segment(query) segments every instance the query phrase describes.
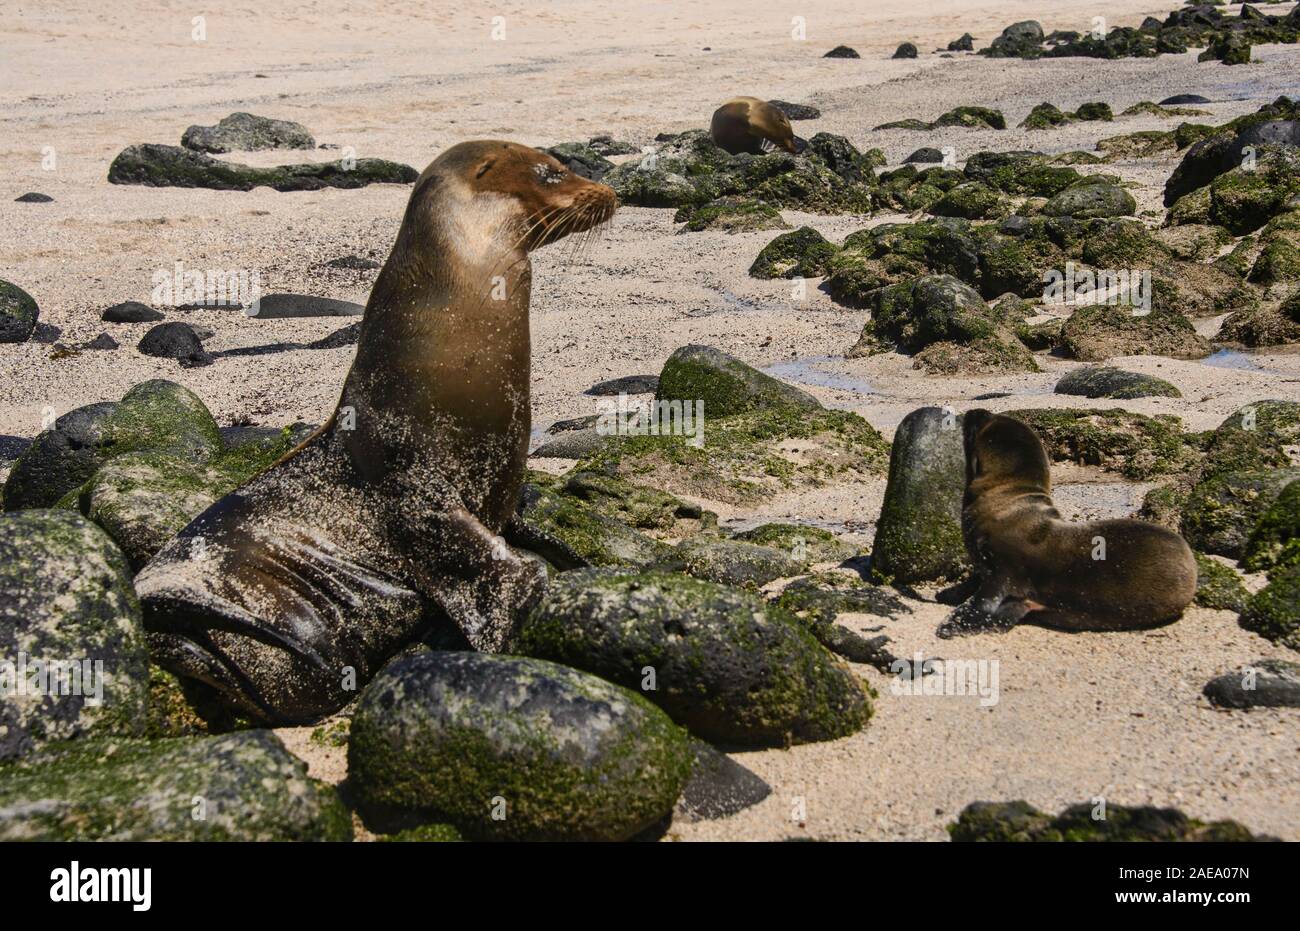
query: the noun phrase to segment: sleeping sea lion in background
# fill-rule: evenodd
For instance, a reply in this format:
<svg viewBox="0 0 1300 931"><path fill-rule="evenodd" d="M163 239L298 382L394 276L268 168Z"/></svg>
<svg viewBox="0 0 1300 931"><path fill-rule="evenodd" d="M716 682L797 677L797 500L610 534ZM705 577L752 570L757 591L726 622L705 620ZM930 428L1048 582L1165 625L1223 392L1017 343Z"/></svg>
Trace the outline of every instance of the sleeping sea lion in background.
<svg viewBox="0 0 1300 931"><path fill-rule="evenodd" d="M784 113L767 102L753 97L736 97L726 102L713 113L711 124L711 135L714 142L730 154L752 153L761 154L780 148L795 155L801 150L797 143L789 120Z"/></svg>
<svg viewBox="0 0 1300 931"><path fill-rule="evenodd" d="M1063 520L1050 499L1049 460L1039 439L1030 427L1015 419L975 409L962 416L967 478L962 513L963 537L975 568L975 593L940 629L941 636L982 628L1008 628L1019 623L1033 623L1072 631L1145 629L1177 621L1196 593L1197 569L1191 549L1181 536L1160 526L1133 519L1116 519L1077 524Z"/></svg>
<svg viewBox="0 0 1300 931"><path fill-rule="evenodd" d="M344 706L393 654L450 617L473 649L500 650L520 616L540 595L546 581L541 563L513 552L498 536L518 505L530 432L530 251L611 219L618 201L610 188L575 176L545 152L511 142L481 141L458 144L440 155L416 181L392 252L376 280L362 319L357 352L335 413L321 430L267 471L201 513L142 570L136 580L155 660L170 671L212 686L228 704L263 721L309 723Z"/></svg>

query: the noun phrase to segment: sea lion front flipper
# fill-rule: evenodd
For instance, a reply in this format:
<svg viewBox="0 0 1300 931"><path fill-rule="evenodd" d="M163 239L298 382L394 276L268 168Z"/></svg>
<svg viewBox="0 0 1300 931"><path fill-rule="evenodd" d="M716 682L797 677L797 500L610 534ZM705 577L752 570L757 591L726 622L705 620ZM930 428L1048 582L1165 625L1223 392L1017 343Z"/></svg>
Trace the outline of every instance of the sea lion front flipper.
<svg viewBox="0 0 1300 931"><path fill-rule="evenodd" d="M393 475L389 481L402 487L387 489L378 499L396 503L388 515L391 541L402 549L408 574L417 590L440 608L455 623L475 650L498 652L509 642L519 622L544 594L547 580L545 566L538 560L521 556L465 507L456 491L445 484L432 489L427 474L417 479L404 472ZM422 486L418 491L405 486L418 481Z"/></svg>
<svg viewBox="0 0 1300 931"><path fill-rule="evenodd" d="M937 603L953 606L960 605L973 595L979 590L981 582L978 575L972 574L964 580L939 591L935 596Z"/></svg>

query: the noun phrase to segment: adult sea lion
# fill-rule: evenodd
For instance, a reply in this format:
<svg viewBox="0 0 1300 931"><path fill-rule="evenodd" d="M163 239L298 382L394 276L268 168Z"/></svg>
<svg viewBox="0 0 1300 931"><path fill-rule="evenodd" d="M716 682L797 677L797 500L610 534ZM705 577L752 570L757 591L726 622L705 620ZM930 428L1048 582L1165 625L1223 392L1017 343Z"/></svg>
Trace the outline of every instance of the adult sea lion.
<svg viewBox="0 0 1300 931"><path fill-rule="evenodd" d="M1136 519L1116 519L1076 524L1062 519L1050 497L1049 459L1036 433L1019 420L977 409L963 416L966 480L962 515L963 535L976 572L974 594L945 624L939 633L949 636L970 628L1008 628L1019 623L1032 623L1074 631L1145 629L1177 620L1196 594L1197 568L1190 547L1176 532Z"/></svg>
<svg viewBox="0 0 1300 931"><path fill-rule="evenodd" d="M784 113L767 102L753 97L736 97L726 102L713 113L711 124L711 135L714 142L730 154L750 153L761 154L781 148L793 154L800 152L789 119Z"/></svg>
<svg viewBox="0 0 1300 931"><path fill-rule="evenodd" d="M425 634L438 619L450 618L474 649L497 650L545 584L540 563L511 551L498 536L517 507L530 432L530 250L608 221L618 204L611 188L575 176L551 156L527 146L498 140L455 145L431 163L415 183L395 244L373 288L361 322L358 348L336 411L321 429L273 467L201 513L145 567L136 579L154 657L164 668L213 687L230 706L272 723L308 723L342 707L394 652Z"/></svg>

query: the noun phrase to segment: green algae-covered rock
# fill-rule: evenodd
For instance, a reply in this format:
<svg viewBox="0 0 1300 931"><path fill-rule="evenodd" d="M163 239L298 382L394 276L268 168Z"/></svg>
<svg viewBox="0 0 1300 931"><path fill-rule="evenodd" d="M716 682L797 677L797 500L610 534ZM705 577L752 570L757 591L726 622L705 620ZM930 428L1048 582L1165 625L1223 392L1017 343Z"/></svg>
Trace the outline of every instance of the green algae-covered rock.
<svg viewBox="0 0 1300 931"><path fill-rule="evenodd" d="M1004 115L996 109L976 106L959 106L939 116L934 125L938 127L959 127L986 128L998 130L1006 130L1006 123Z"/></svg>
<svg viewBox="0 0 1300 931"><path fill-rule="evenodd" d="M566 475L557 490L562 494L577 498L601 513L634 528L669 530L681 519L704 520L704 513L699 506L689 504L674 496L656 488L642 486L611 475L593 472L575 471Z"/></svg>
<svg viewBox="0 0 1300 931"><path fill-rule="evenodd" d="M29 338L35 327L39 316L39 308L35 300L25 290L7 281L0 280L0 343L14 343L23 342Z"/></svg>
<svg viewBox="0 0 1300 931"><path fill-rule="evenodd" d="M1197 333L1194 326L1186 316L1157 299L1149 313L1135 315L1133 307L1122 304L1097 304L1078 307L1061 328L1061 345L1066 354L1079 361L1102 362L1114 357L1132 355L1160 355L1183 359L1200 359L1211 353L1209 342Z"/></svg>
<svg viewBox="0 0 1300 931"><path fill-rule="evenodd" d="M1068 373L1057 382L1053 392L1058 394L1080 396L1089 398L1128 399L1147 397L1183 397L1178 389L1167 381L1151 376L1110 367L1093 366L1080 368Z"/></svg>
<svg viewBox="0 0 1300 931"><path fill-rule="evenodd" d="M1266 638L1300 652L1300 564L1293 564L1278 569L1271 573L1269 584L1252 596L1240 618L1240 626Z"/></svg>
<svg viewBox="0 0 1300 931"><path fill-rule="evenodd" d="M100 529L73 512L36 509L0 516L0 684L0 762L25 755L46 742L77 737L139 733L144 724L149 685L146 643L139 604L130 582L130 570L121 553Z"/></svg>
<svg viewBox="0 0 1300 931"><path fill-rule="evenodd" d="M1135 841L1232 842L1273 840L1268 836L1255 835L1235 821L1220 821L1207 824L1190 818L1176 809L1161 809L1147 806L1133 807L1111 804L1105 805L1103 818L1093 818L1095 807L1091 802L1074 805L1055 816L1045 814L1024 801L1006 802L975 802L967 806L948 830L954 842L1131 842Z"/></svg>
<svg viewBox="0 0 1300 931"><path fill-rule="evenodd" d="M925 407L909 413L897 427L891 450L889 475L872 551L872 571L876 577L900 583L955 579L969 571L969 562L961 528L962 501L965 485L965 459L960 416L939 407Z"/></svg>
<svg viewBox="0 0 1300 931"><path fill-rule="evenodd" d="M1215 705L1228 708L1278 707L1300 707L1300 664L1274 659L1260 659L1237 672L1217 677L1204 686L1203 693Z"/></svg>
<svg viewBox="0 0 1300 931"><path fill-rule="evenodd" d="M975 356L967 365L982 371L1038 371L1031 355L974 289L951 275L925 276L875 292L870 321L865 324L858 341L848 352L850 358L898 349L904 351L919 352L934 344L950 343L968 347ZM931 361L930 370L943 369Z"/></svg>
<svg viewBox="0 0 1300 931"><path fill-rule="evenodd" d="M370 158L266 167L257 167L214 159L208 155L173 146L146 143L130 146L119 153L110 166L108 177L109 183L167 187L202 188L245 191L264 185L279 191L319 190L326 187L357 188L373 183L413 183L420 174L414 168L381 159Z"/></svg>
<svg viewBox="0 0 1300 931"><path fill-rule="evenodd" d="M1285 468L1296 465L1290 453L1300 444L1300 402L1285 400L1263 400L1246 405L1228 417L1212 432L1206 445L1206 456L1201 472L1202 479L1231 472Z"/></svg>
<svg viewBox="0 0 1300 931"><path fill-rule="evenodd" d="M1070 121L1070 117L1050 102L1044 102L1035 106L1026 118L1020 125L1021 128L1032 130L1042 130L1062 125Z"/></svg>
<svg viewBox="0 0 1300 931"><path fill-rule="evenodd" d="M1245 607L1249 594L1240 576L1231 568L1200 553L1194 553L1198 571L1195 604L1215 610L1228 610L1240 613Z"/></svg>
<svg viewBox="0 0 1300 931"><path fill-rule="evenodd" d="M257 116L246 112L236 112L220 120L215 126L191 125L182 136L181 146L195 151L220 154L235 151L250 151L270 149L314 149L317 143L306 127L299 123Z"/></svg>
<svg viewBox="0 0 1300 931"><path fill-rule="evenodd" d="M429 823L410 828L388 835L378 837L379 842L430 843L449 843L464 842L465 838L454 825L442 823Z"/></svg>
<svg viewBox="0 0 1300 931"><path fill-rule="evenodd" d="M1010 207L999 193L979 182L967 182L953 187L927 208L929 213L938 216L957 217L974 220L995 218L1003 216L1010 212Z"/></svg>
<svg viewBox="0 0 1300 931"><path fill-rule="evenodd" d="M578 670L536 659L465 652L430 651L392 661L363 692L353 719L348 748L349 781L363 805L410 812L433 822L448 822L471 839L624 841L670 813L689 776L693 759L687 736L664 713L640 695Z"/></svg>
<svg viewBox="0 0 1300 931"><path fill-rule="evenodd" d="M778 209L762 201L743 197L724 197L703 205L695 206L682 206L674 216L674 222L683 224L680 232L695 232L710 230L731 233L767 230L790 229L790 225L784 221Z"/></svg>
<svg viewBox="0 0 1300 931"><path fill-rule="evenodd" d="M735 539L778 549L789 555L805 567L813 563L826 562L839 562L859 555L859 548L853 544L839 539L831 531L811 526L777 522L763 524L736 534Z"/></svg>
<svg viewBox="0 0 1300 931"><path fill-rule="evenodd" d="M1271 506L1263 513L1251 532L1243 551L1242 568L1251 572L1271 570L1277 567L1300 563L1300 480L1286 485Z"/></svg>
<svg viewBox="0 0 1300 931"><path fill-rule="evenodd" d="M969 157L963 170L968 178L1009 194L1023 196L1051 197L1083 180L1082 176L1072 167L1052 164L1046 156L1032 152L978 152Z"/></svg>
<svg viewBox="0 0 1300 931"><path fill-rule="evenodd" d="M1194 486L1182 513L1181 532L1194 549L1236 559L1240 558L1252 529L1268 511L1286 486L1300 477L1300 468L1284 468L1265 471L1227 472L1203 479Z"/></svg>
<svg viewBox="0 0 1300 931"><path fill-rule="evenodd" d="M1113 121L1114 115L1110 105L1104 102L1092 102L1081 105L1074 114L1077 119L1083 121Z"/></svg>
<svg viewBox="0 0 1300 931"><path fill-rule="evenodd" d="M1109 409L1024 409L1005 412L1032 427L1042 441L1050 459L1100 467L1138 480L1160 475L1186 472L1197 464L1200 454L1193 438L1183 432L1178 418L1171 415L1148 416L1113 407Z"/></svg>
<svg viewBox="0 0 1300 931"><path fill-rule="evenodd" d="M888 445L879 432L854 412L781 405L707 420L701 442L679 434L614 436L575 467L582 471L604 472L674 493L734 504L751 504L781 490L825 486L828 482L854 481L882 474L886 463Z"/></svg>
<svg viewBox="0 0 1300 931"><path fill-rule="evenodd" d="M38 755L0 769L0 841L28 840L43 841L347 841L352 839L351 817L331 787L307 777L305 764L291 755L271 731L253 730L216 737L193 737L151 741L108 738L55 744Z"/></svg>
<svg viewBox="0 0 1300 931"><path fill-rule="evenodd" d="M1214 343L1254 348L1263 348L1300 343L1300 320L1293 319L1293 314L1300 318L1300 300L1293 299L1294 305L1284 310L1261 306L1248 307L1230 314L1224 321Z"/></svg>
<svg viewBox="0 0 1300 931"><path fill-rule="evenodd" d="M827 274L827 264L838 250L818 232L810 227L804 226L796 230L777 236L762 249L750 267L749 274L753 277L765 279L778 278L817 277Z"/></svg>
<svg viewBox="0 0 1300 931"><path fill-rule="evenodd" d="M1042 209L1043 214L1050 216L1069 216L1079 219L1129 216L1136 212L1137 204L1133 196L1118 185L1105 182L1090 182L1086 181L1061 191L1051 199Z"/></svg>
<svg viewBox="0 0 1300 931"><path fill-rule="evenodd" d="M782 577L792 577L802 572L805 564L783 550L750 542L703 536L698 536L683 541L649 568L656 571L680 572L693 577L723 584L756 588Z"/></svg>
<svg viewBox="0 0 1300 931"><path fill-rule="evenodd" d="M665 363L661 372L656 401L700 401L708 417L721 417L766 408L794 408L806 410L820 410L821 404L810 394L763 373L725 352L704 345L688 345L675 350Z"/></svg>
<svg viewBox="0 0 1300 931"><path fill-rule="evenodd" d="M57 419L51 428L39 435L16 463L5 484L4 505L6 510L53 506L70 492L80 487L109 459L128 452L152 450L196 463L208 461L224 448L217 425L201 400L184 386L165 380L152 380L135 386L118 402L104 402L76 409Z"/></svg>
<svg viewBox="0 0 1300 931"><path fill-rule="evenodd" d="M608 570L585 570L557 576L544 600L522 627L515 650L577 667L641 692L698 736L706 740L749 746L769 746L840 738L861 729L871 716L872 706L864 685L845 667L838 663L800 623L779 609L765 606L758 597L709 582L663 573L634 574Z"/></svg>
<svg viewBox="0 0 1300 931"><path fill-rule="evenodd" d="M663 555L669 549L666 545L601 512L578 497L528 483L522 490L517 519L530 539L524 543L561 569L594 566L644 565Z"/></svg>

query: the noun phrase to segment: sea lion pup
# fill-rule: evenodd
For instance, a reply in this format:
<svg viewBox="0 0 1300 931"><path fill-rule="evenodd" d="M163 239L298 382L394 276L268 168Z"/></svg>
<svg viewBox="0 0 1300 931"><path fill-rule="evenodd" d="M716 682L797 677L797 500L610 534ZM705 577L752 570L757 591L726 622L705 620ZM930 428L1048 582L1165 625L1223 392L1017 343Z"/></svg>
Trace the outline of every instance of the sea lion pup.
<svg viewBox="0 0 1300 931"><path fill-rule="evenodd" d="M1015 419L975 409L962 417L967 476L962 518L964 540L976 570L976 589L970 601L954 612L939 633L949 636L969 629L1008 628L1019 623L1033 623L1072 631L1145 629L1177 620L1195 596L1197 569L1192 552L1181 536L1157 525L1133 519L1115 519L1077 524L1063 520L1050 499L1049 460L1039 439L1030 427Z"/></svg>
<svg viewBox="0 0 1300 931"><path fill-rule="evenodd" d="M781 148L793 154L800 152L789 120L783 112L765 101L752 97L736 97L726 102L713 113L711 124L711 135L714 142L730 154L752 153L761 154Z"/></svg>
<svg viewBox="0 0 1300 931"><path fill-rule="evenodd" d="M155 660L170 671L213 687L227 705L274 724L311 722L344 706L392 655L450 617L473 649L500 650L519 616L541 595L545 576L540 563L511 551L498 536L518 505L530 432L530 250L608 221L618 205L612 189L575 176L548 154L509 141L476 141L453 146L430 164L414 185L395 244L372 290L361 324L358 348L335 412L318 432L266 472L201 513L145 567L136 579Z"/></svg>

